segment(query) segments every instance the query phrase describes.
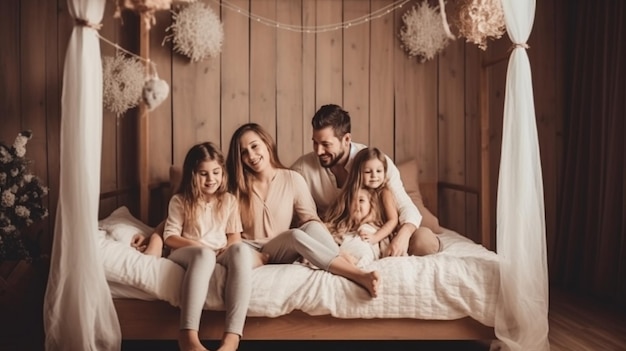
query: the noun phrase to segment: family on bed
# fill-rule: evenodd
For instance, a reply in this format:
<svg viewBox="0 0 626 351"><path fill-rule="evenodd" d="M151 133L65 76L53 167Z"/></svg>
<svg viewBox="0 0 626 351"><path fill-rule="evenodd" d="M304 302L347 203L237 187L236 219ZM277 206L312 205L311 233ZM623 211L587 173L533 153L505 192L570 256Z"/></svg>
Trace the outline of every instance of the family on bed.
<svg viewBox="0 0 626 351"><path fill-rule="evenodd" d="M207 350L200 342L198 331L202 310L209 288L209 282L216 263L223 265L228 272L225 284L226 324L219 351L236 350L242 334L252 289L252 269L264 264L292 263L299 260L350 280L367 290L372 298L377 297L382 278L378 272L363 270L364 263L385 256L426 255L438 252L441 247L439 238L429 228L419 227L421 215L405 191L397 168L380 150L351 142L351 125L349 113L336 105L324 105L316 112L312 120L313 132L313 151L303 156L289 169L281 164L273 137L258 124L250 123L241 126L232 135L226 160L214 143L206 142L192 146L184 160L181 184L169 203L167 219L150 238L136 237L131 244L144 253L160 256L164 244L172 250L167 257L186 269L181 289L179 346L181 350Z"/></svg>

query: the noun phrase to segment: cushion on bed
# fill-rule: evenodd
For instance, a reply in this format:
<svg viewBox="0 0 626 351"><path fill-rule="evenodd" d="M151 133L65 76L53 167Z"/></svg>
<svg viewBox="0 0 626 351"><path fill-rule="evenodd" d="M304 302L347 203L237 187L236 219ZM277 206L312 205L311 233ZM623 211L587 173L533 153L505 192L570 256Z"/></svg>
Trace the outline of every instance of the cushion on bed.
<svg viewBox="0 0 626 351"><path fill-rule="evenodd" d="M133 216L125 205L115 210L107 217L99 221L99 229L106 231L108 239L113 239L129 246L132 238L135 234L141 234L147 237L154 231L154 229Z"/></svg>
<svg viewBox="0 0 626 351"><path fill-rule="evenodd" d="M424 205L423 197L420 191L419 184L419 169L417 161L414 158L396 165L400 173L403 184L407 193L416 205L422 216L422 221L421 226L426 227L439 234L444 230L440 227L438 218Z"/></svg>

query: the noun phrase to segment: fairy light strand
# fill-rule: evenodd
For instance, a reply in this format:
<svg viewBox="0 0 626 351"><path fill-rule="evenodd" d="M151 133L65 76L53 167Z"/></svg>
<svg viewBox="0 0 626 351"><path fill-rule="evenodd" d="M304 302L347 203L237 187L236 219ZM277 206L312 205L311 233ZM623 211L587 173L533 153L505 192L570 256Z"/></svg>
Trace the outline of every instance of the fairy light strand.
<svg viewBox="0 0 626 351"><path fill-rule="evenodd" d="M152 73L156 73L156 64L153 62L148 58L141 57L141 56L131 52L118 45L118 44L113 42L102 36L98 33L96 33L100 40L112 46L118 50L123 52L128 55L132 56L147 64L152 71Z"/></svg>
<svg viewBox="0 0 626 351"><path fill-rule="evenodd" d="M338 30L345 29L375 20L385 16L400 8L411 0L400 0L383 7L368 14L346 21L338 23L313 26L307 26L295 25L279 22L272 19L255 14L238 6L233 4L226 0L213 0L220 6L227 9L242 15L256 22L267 26L299 33L320 33Z"/></svg>

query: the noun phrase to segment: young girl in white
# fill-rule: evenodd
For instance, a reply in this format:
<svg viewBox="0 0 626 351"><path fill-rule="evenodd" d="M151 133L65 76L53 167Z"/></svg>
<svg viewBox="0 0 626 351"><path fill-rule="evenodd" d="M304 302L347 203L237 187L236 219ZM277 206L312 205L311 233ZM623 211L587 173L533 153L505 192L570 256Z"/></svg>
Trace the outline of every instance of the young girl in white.
<svg viewBox="0 0 626 351"><path fill-rule="evenodd" d="M383 153L378 148L365 148L357 153L352 163L348 178L337 199L326 213L325 218L327 225L344 252L348 253L359 261L359 265L365 264L374 259L378 259L384 250L390 236L398 224L398 211L394 196L386 185L387 162ZM369 250L364 250L362 243L366 243ZM368 253L372 254L368 258Z"/></svg>
<svg viewBox="0 0 626 351"><path fill-rule="evenodd" d="M183 166L183 172L180 188L170 201L163 233L164 242L172 251L168 258L186 268L186 274L181 287L181 300L180 304L181 316L179 344L181 350L206 350L199 340L198 331L201 315L209 288L209 284L216 262L222 264L228 270L224 292L226 313L226 320L224 333L219 351L232 351L237 350L245 321L251 293L251 273L254 266L258 265L260 261L257 253L241 241L242 226L236 198L226 191L228 185L223 155L214 144L208 142L193 146L186 155Z"/></svg>

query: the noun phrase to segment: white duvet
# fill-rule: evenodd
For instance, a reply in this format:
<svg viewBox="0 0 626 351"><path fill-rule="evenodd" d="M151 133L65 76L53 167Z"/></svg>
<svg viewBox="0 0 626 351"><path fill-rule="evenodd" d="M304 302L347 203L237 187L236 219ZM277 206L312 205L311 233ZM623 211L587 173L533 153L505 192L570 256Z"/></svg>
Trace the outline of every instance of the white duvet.
<svg viewBox="0 0 626 351"><path fill-rule="evenodd" d="M276 317L298 309L312 315L330 315L341 318L404 318L448 320L469 316L488 326L494 326L495 309L499 288L498 258L496 254L452 231L446 230L440 237L444 247L442 252L425 257L403 257L385 258L369 264L366 268L379 271L382 279L379 297L372 299L365 290L348 280L321 270L316 270L300 264L268 265L257 268L253 274L253 294L247 315ZM108 239L102 234L100 242L103 263L113 298L123 297L164 300L175 306L179 304L179 289L184 271L180 266L166 259L144 255L129 247L127 243ZM223 285L225 269L218 265L211 280L211 284L204 308L212 310L223 310Z"/></svg>

